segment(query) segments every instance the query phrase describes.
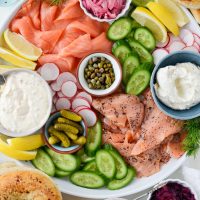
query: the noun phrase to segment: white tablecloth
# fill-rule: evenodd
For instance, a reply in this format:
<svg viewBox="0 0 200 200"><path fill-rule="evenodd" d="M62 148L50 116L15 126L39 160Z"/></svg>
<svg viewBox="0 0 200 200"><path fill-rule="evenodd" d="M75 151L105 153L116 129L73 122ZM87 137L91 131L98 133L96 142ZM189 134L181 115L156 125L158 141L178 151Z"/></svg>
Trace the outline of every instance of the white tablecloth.
<svg viewBox="0 0 200 200"><path fill-rule="evenodd" d="M200 151L198 155L195 159L193 157L187 158L186 163L185 161L184 166L186 166L196 169L200 170ZM182 174L181 168L179 169L170 176L169 178L176 178L184 180L184 178ZM65 194L63 194L63 200L90 200L88 199L83 198L75 197ZM144 192L134 195L132 195L127 197L123 197L126 198L128 200L135 200L133 199L140 195L144 193ZM148 198L142 198L144 199L140 199L142 200L146 200Z"/></svg>

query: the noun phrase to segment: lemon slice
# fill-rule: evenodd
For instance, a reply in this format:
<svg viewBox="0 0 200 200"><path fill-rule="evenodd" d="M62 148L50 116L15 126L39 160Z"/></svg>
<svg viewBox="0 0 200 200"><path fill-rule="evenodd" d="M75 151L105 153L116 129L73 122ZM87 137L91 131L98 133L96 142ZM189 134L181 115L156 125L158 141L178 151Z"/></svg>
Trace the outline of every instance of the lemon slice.
<svg viewBox="0 0 200 200"><path fill-rule="evenodd" d="M170 11L173 18L174 19L175 19L177 24L178 24L179 27L182 27L188 23L189 23L189 19L185 13L184 12L179 5L172 0L156 0L156 2L160 4Z"/></svg>
<svg viewBox="0 0 200 200"><path fill-rule="evenodd" d="M36 157L37 151L23 151L17 150L10 146L0 138L0 152L1 152L6 155L17 160L32 160Z"/></svg>
<svg viewBox="0 0 200 200"><path fill-rule="evenodd" d="M9 31L9 29L7 29L4 33L4 38L6 43L12 51L13 51L20 56L26 59L34 61L37 61L40 56L41 56L42 52L42 50L34 45L28 41L22 36L19 34Z"/></svg>
<svg viewBox="0 0 200 200"><path fill-rule="evenodd" d="M12 52L11 51L4 48L0 47L0 58L1 58L10 63L17 66L22 68L26 68L32 70L34 70L36 66L36 63L29 60L27 60L16 55Z"/></svg>
<svg viewBox="0 0 200 200"><path fill-rule="evenodd" d="M145 26L151 30L155 37L157 41L162 42L164 43L167 39L167 31L165 27L151 12L147 9L143 7L138 7L132 12L131 16L139 23L143 26Z"/></svg>
<svg viewBox="0 0 200 200"><path fill-rule="evenodd" d="M171 14L170 10L169 10L160 4L155 2L151 2L147 4L147 6L154 15L167 27L169 31L170 31L176 36L180 35L179 34L179 28L175 20Z"/></svg>
<svg viewBox="0 0 200 200"><path fill-rule="evenodd" d="M37 135L32 135L30 136L17 138L7 139L7 143L12 147L15 149L24 151L33 150L34 150L44 145L43 138L42 140L42 135L40 134L35 134Z"/></svg>

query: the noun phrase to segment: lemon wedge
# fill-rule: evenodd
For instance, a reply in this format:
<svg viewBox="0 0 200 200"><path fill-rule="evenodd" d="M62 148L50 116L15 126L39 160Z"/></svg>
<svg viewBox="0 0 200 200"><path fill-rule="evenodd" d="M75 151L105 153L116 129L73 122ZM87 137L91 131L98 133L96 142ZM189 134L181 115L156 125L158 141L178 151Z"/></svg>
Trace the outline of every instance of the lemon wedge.
<svg viewBox="0 0 200 200"><path fill-rule="evenodd" d="M170 10L169 10L165 7L159 3L155 2L149 2L147 5L147 7L168 29L170 31L176 36L180 35L179 34L179 28L175 20L171 14Z"/></svg>
<svg viewBox="0 0 200 200"><path fill-rule="evenodd" d="M139 23L143 26L145 26L151 30L155 37L157 41L165 43L164 42L166 41L167 37L167 31L165 27L151 12L147 9L143 7L138 7L132 12L131 16Z"/></svg>
<svg viewBox="0 0 200 200"><path fill-rule="evenodd" d="M10 146L0 138L0 152L1 152L6 155L17 160L32 160L36 157L37 151L23 151L17 150Z"/></svg>
<svg viewBox="0 0 200 200"><path fill-rule="evenodd" d="M22 36L19 34L12 32L8 29L4 32L4 38L6 43L12 51L13 51L20 56L26 59L34 61L37 61L40 56L41 56L42 52L42 50L34 45L28 41Z"/></svg>
<svg viewBox="0 0 200 200"><path fill-rule="evenodd" d="M12 52L11 51L6 49L2 47L0 47L0 58L1 58L10 63L19 67L28 69L33 70L35 69L36 65L36 63L29 60L27 60L16 55Z"/></svg>
<svg viewBox="0 0 200 200"><path fill-rule="evenodd" d="M189 23L189 19L185 13L177 3L176 3L172 0L156 0L156 2L160 4L170 11L171 15L176 21L176 22L180 28L181 27L182 27L188 23Z"/></svg>
<svg viewBox="0 0 200 200"><path fill-rule="evenodd" d="M43 138L42 140L42 135L40 134L36 134L34 135L23 137L17 138L7 139L7 143L13 148L19 150L25 151L34 150L44 145Z"/></svg>

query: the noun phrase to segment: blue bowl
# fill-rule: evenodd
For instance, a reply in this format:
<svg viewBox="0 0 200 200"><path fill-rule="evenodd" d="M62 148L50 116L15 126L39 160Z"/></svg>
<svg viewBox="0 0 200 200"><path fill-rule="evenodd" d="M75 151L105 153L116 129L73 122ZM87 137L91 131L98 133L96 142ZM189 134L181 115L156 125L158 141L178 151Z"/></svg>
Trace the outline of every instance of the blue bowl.
<svg viewBox="0 0 200 200"><path fill-rule="evenodd" d="M160 68L163 68L170 65L176 65L177 63L181 63L190 62L198 66L200 66L200 54L192 53L194 52L184 51L179 51L177 52L176 52L167 56L158 63L154 69L153 73L152 74L150 83L151 91L154 101L160 110L164 112L167 115L173 118L183 120L187 120L195 118L199 116L200 116L200 103L194 106L189 109L183 110L176 110L169 107L162 103L157 96L155 90L154 86L156 82L156 78L157 72Z"/></svg>
<svg viewBox="0 0 200 200"><path fill-rule="evenodd" d="M80 145L75 145L68 147L63 147L57 144L51 145L48 141L48 140L50 136L49 132L48 131L49 127L53 125L54 121L60 117L62 117L60 113L61 112L57 112L52 115L51 116L48 120L44 128L44 132L43 136L46 144L49 148L58 153L65 154L71 154L76 152L82 148L82 146ZM80 124L83 128L84 132L83 131L83 136L87 137L87 128L83 120L80 123Z"/></svg>

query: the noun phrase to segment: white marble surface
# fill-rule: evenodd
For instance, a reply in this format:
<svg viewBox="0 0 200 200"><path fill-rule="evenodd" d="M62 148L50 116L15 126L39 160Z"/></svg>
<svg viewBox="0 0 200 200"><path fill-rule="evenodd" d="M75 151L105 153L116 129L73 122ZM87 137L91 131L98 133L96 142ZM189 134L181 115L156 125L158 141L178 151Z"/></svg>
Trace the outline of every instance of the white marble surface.
<svg viewBox="0 0 200 200"><path fill-rule="evenodd" d="M195 159L193 157L187 158L186 162L183 164L186 166L194 168L200 170L200 151L198 155ZM63 200L89 200L89 199L77 197L72 196L65 194L63 194ZM168 178L176 178L184 180L183 176L182 175L181 168L179 169ZM144 193L145 191L144 192L134 195L129 196L127 197L123 197L126 198L128 200L135 200L133 199L140 195ZM148 198L142 198L144 199L140 199L142 200L146 200Z"/></svg>

